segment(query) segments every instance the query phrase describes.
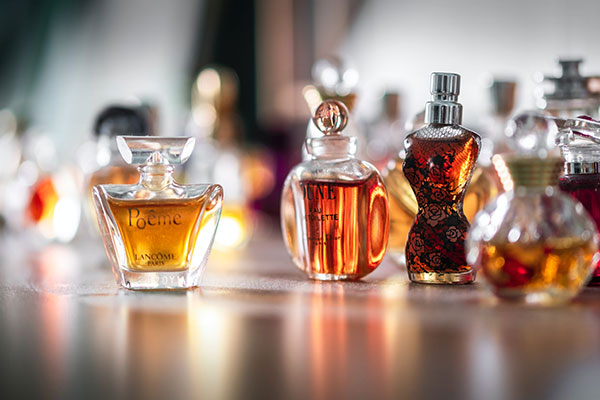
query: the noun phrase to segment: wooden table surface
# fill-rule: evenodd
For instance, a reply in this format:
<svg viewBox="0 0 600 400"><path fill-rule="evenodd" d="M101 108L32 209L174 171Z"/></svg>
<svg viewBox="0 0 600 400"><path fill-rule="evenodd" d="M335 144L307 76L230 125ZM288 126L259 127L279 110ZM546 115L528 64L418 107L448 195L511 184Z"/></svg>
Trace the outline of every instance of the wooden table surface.
<svg viewBox="0 0 600 400"><path fill-rule="evenodd" d="M324 399L436 399L600 399L600 289L589 288L571 304L562 307L544 308L494 302L479 283L462 287L428 286L408 283L405 272L386 260L377 271L360 282L337 283L308 281L291 263L277 233L257 236L244 252L211 254L202 289L179 292L132 292L117 287L101 248L94 244L51 245L34 251L18 240L3 240L0 270L0 352L2 359L0 391L15 398L83 398Z"/></svg>

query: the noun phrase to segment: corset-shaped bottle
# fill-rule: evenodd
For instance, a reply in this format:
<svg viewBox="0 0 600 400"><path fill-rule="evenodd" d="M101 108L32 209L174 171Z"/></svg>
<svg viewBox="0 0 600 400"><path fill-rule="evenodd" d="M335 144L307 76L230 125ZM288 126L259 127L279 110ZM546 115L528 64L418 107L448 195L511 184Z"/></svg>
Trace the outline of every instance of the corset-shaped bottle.
<svg viewBox="0 0 600 400"><path fill-rule="evenodd" d="M284 239L288 251L297 267L303 270L311 279L328 280L358 279L371 272L380 264L387 246L389 220L387 194L381 177L376 169L369 163L355 159L356 138L341 135L347 122L348 112L343 103L335 100L327 100L318 107L312 120L325 136L307 139L306 148L312 159L293 168L286 179L282 194L281 220Z"/></svg>
<svg viewBox="0 0 600 400"><path fill-rule="evenodd" d="M406 156L403 166L403 171L415 194L418 205L418 212L408 235L406 247L406 263L409 277L413 282L443 284L457 284L473 282L475 276L465 257L464 242L469 227L469 223L463 212L463 200L480 148L480 139L477 134L460 126L462 118L462 107L457 101L460 85L460 75L445 73L433 73L431 79L431 92L434 99L426 104L425 121L427 125L409 134L405 141Z"/></svg>
<svg viewBox="0 0 600 400"><path fill-rule="evenodd" d="M564 159L564 174L560 179L559 185L561 190L569 194L581 203L594 221L597 228L600 228L600 122L580 117L560 121L560 129L557 141ZM600 285L600 261L596 267L589 284L595 286Z"/></svg>
<svg viewBox="0 0 600 400"><path fill-rule="evenodd" d="M183 163L189 158L194 146L194 139L182 137L151 137L119 136L117 140L120 153L128 164L139 165L140 181L134 185L112 184L94 186L93 194L99 225L107 254L118 282L128 289L178 289L198 286L212 245L222 207L222 187L215 184L180 185L173 180L174 165Z"/></svg>

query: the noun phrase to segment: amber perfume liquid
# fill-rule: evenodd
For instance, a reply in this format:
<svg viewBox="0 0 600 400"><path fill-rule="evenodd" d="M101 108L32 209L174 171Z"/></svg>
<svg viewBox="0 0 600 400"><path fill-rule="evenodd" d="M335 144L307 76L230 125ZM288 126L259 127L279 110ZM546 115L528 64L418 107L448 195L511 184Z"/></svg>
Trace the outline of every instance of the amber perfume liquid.
<svg viewBox="0 0 600 400"><path fill-rule="evenodd" d="M202 221L198 221L201 212L206 200L206 196L193 199L141 200L120 200L109 198L108 204L120 231L126 253L129 269L137 271L176 271L186 269L189 262L188 258L195 245L198 231L202 229ZM214 210L206 209L203 219L208 219Z"/></svg>
<svg viewBox="0 0 600 400"><path fill-rule="evenodd" d="M569 174L562 177L559 184L561 190L569 194L576 199L581 202L588 213L592 218L596 224L597 228L600 229L600 174ZM589 284L595 286L600 285L600 261L593 274Z"/></svg>
<svg viewBox="0 0 600 400"><path fill-rule="evenodd" d="M402 171L402 167L403 159L398 158L390 162L384 173L384 180L389 197L390 216L388 252L396 263L404 265L405 263L404 255L408 233L413 223L418 210L417 202L411 186Z"/></svg>
<svg viewBox="0 0 600 400"><path fill-rule="evenodd" d="M304 265L308 266L306 271L310 277L330 279L344 279L359 278L373 271L380 263L385 253L388 234L388 207L385 189L379 175L373 172L367 179L352 182L317 180L300 180L298 189L301 190L303 210L300 217L306 233L301 246L305 248L299 258L304 258Z"/></svg>
<svg viewBox="0 0 600 400"><path fill-rule="evenodd" d="M479 152L479 140L476 134L465 130L457 136L443 137L445 130L463 129L443 126L434 126L409 136L410 146L402 169L415 192L419 207L416 218L409 232L406 249L406 259L409 276L413 281L431 283L467 283L473 280L474 276L465 256L464 243L469 225L462 208L463 197Z"/></svg>
<svg viewBox="0 0 600 400"><path fill-rule="evenodd" d="M594 255L594 249L589 240L585 241L580 238L563 238L547 241L542 244L503 243L497 244L490 243L484 246L480 253L479 263L488 282L498 296L519 299L529 294L542 293L552 290L554 295L564 294L568 298L577 293L583 282L587 278L590 264Z"/></svg>

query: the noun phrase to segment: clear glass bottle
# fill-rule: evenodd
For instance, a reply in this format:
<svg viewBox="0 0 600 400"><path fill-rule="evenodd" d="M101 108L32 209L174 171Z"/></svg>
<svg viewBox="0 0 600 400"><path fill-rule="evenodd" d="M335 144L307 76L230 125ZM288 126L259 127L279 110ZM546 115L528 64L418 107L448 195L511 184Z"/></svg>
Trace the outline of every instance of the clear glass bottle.
<svg viewBox="0 0 600 400"><path fill-rule="evenodd" d="M403 172L413 189L418 205L418 212L408 235L406 247L406 264L410 281L422 283L445 284L459 284L472 282L475 277L471 267L466 262L463 244L470 224L463 212L463 200L480 150L480 139L477 134L460 126L462 119L462 106L457 101L460 88L460 75L448 73L433 73L431 77L431 90L433 101L427 102L425 120L427 125L408 135L405 141L406 157L403 164Z"/></svg>
<svg viewBox="0 0 600 400"><path fill-rule="evenodd" d="M219 227L216 234L214 246L216 250L227 252L239 250L248 245L252 232L252 212L249 195L251 188L248 180L244 178L244 173L247 169L247 155L242 148L244 127L242 119L237 110L237 104L239 88L239 80L237 74L231 69L213 66L205 68L200 72L192 87L192 113L187 128L188 134L196 138L196 150L185 167L185 180L192 182L219 182L227 194L227 201L223 207Z"/></svg>
<svg viewBox="0 0 600 400"><path fill-rule="evenodd" d="M483 275L491 291L500 298L530 303L549 304L564 302L576 295L588 280L597 262L598 241L596 228L583 206L557 188L563 162L559 156L553 155L554 147L550 119L534 114L526 114L517 117L512 135L516 153L503 156L503 163L510 173L514 189L501 194L477 215L467 240L467 256L469 263Z"/></svg>
<svg viewBox="0 0 600 400"><path fill-rule="evenodd" d="M579 201L585 208L594 221L597 228L600 228L600 122L587 117L579 117L579 118L560 121L560 130L557 139L564 161L564 173L559 182L560 189ZM596 267L589 284L595 286L600 285L600 261Z"/></svg>
<svg viewBox="0 0 600 400"><path fill-rule="evenodd" d="M295 166L287 176L282 194L281 219L284 240L288 251L297 267L305 271L309 278L321 280L335 280L358 279L373 271L382 261L387 245L389 222L387 193L381 177L375 167L354 157L357 147L356 138L341 135L348 119L348 111L343 103L335 100L327 100L317 108L313 121L325 136L307 139L306 147L312 159Z"/></svg>
<svg viewBox="0 0 600 400"><path fill-rule="evenodd" d="M117 140L120 153L128 164L139 165L140 179L136 185L98 185L93 188L94 201L98 220L107 254L118 282L124 287L131 289L180 289L198 286L213 242L222 207L222 187L215 184L181 185L173 180L174 165L183 164L189 157L196 141L192 138L180 137L151 137L119 136Z"/></svg>

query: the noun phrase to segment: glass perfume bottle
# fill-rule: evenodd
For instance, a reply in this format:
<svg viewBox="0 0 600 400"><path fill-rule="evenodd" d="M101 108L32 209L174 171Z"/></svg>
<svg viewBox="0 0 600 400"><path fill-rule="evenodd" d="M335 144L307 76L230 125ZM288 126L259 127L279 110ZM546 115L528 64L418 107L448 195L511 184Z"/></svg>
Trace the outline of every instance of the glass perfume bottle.
<svg viewBox="0 0 600 400"><path fill-rule="evenodd" d="M227 201L223 207L214 245L215 250L227 252L243 249L248 243L252 233L253 224L250 203L251 182L243 177L247 171L247 152L242 151L244 127L242 119L238 112L237 106L239 87L238 75L232 69L221 67L207 67L200 72L192 87L192 113L187 128L188 134L196 139L196 150L185 167L185 180L193 182L219 182L227 194Z"/></svg>
<svg viewBox="0 0 600 400"><path fill-rule="evenodd" d="M582 205L560 191L557 186L563 163L561 157L551 154L556 151L551 120L541 115L524 114L515 118L509 131L516 153L502 156L503 163L495 163L500 173L505 174L504 167L510 173L514 189L501 194L477 215L467 240L467 256L469 263L483 275L491 291L500 298L530 303L549 304L564 302L576 295L588 280L598 260L598 239L595 225Z"/></svg>
<svg viewBox="0 0 600 400"><path fill-rule="evenodd" d="M554 116L564 118L572 118L583 114L598 118L600 105L600 96L592 91L589 84L590 77L582 76L579 70L579 66L584 61L581 59L562 59L558 61L561 68L561 76L557 77L553 76L545 76L544 81L550 84L551 90L543 94L536 102L539 108L549 113Z"/></svg>
<svg viewBox="0 0 600 400"><path fill-rule="evenodd" d="M192 138L180 137L153 137L119 136L117 140L119 151L128 164L139 165L140 179L136 185L97 185L93 190L95 207L106 251L116 278L122 286L131 289L178 289L198 286L213 242L222 207L222 187L216 184L180 185L173 180L174 165L183 164L189 157L196 141Z"/></svg>
<svg viewBox="0 0 600 400"><path fill-rule="evenodd" d="M287 176L282 194L281 219L284 240L288 251L297 267L305 271L309 278L321 280L335 280L358 279L373 271L381 262L385 252L388 238L388 203L386 190L379 172L370 164L355 158L357 138L344 136L342 132L348 120L348 111L343 103L335 100L327 100L317 108L313 121L324 135L318 138L308 138L305 145L312 159L295 166Z"/></svg>
<svg viewBox="0 0 600 400"><path fill-rule="evenodd" d="M411 187L402 170L406 152L402 149L393 160L388 162L382 173L389 196L390 206L390 231L388 249L388 253L398 265L405 265L405 250L408 233L415 219L418 209L417 200ZM486 149L486 142L488 151L487 158L482 159L482 154L480 153L464 196L462 209L468 221L472 221L475 216L484 206L488 202L500 192L501 185L495 174L491 169L491 157L494 146L491 141L484 138L481 142L481 153ZM406 126L408 132L423 128L426 124L424 120L425 111L418 113Z"/></svg>
<svg viewBox="0 0 600 400"><path fill-rule="evenodd" d="M472 282L475 277L472 268L465 262L464 243L469 223L463 212L463 200L480 148L480 139L477 134L460 126L462 119L462 106L457 102L460 86L460 75L448 73L433 73L431 77L431 92L434 99L426 104L425 121L427 125L408 135L405 141L406 157L403 164L403 172L413 189L418 205L418 212L408 235L406 247L406 264L409 277L413 282L443 284L459 284Z"/></svg>
<svg viewBox="0 0 600 400"><path fill-rule="evenodd" d="M557 139L564 161L564 174L560 179L559 187L562 191L568 193L582 204L594 221L597 228L600 228L600 122L584 116L577 118L560 121L560 129ZM598 262L589 284L595 286L600 285L600 264Z"/></svg>

